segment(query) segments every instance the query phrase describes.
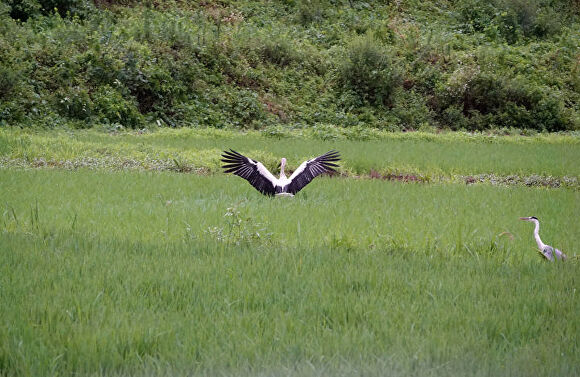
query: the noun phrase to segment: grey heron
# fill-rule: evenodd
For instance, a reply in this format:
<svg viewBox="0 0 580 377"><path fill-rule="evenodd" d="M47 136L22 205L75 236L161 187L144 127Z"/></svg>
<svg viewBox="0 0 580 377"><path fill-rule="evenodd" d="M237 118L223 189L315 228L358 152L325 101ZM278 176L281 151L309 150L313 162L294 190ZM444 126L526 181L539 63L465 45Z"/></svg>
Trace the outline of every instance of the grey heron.
<svg viewBox="0 0 580 377"><path fill-rule="evenodd" d="M232 173L245 179L255 188L264 195L273 196L293 196L319 175L324 173L335 172L334 168L339 166L333 162L340 161L340 154L336 151L332 150L322 155L304 162L298 167L288 179L284 172L286 163L286 158L281 158L280 171L280 177L276 178L263 164L258 161L253 160L231 149L223 152L221 161L225 163L223 166L225 173Z"/></svg>
<svg viewBox="0 0 580 377"><path fill-rule="evenodd" d="M540 252L544 257L550 261L554 261L554 258L561 260L565 260L567 257L563 252L549 245L544 244L540 238L539 233L539 219L533 216L531 217L520 217L520 220L531 222L535 223L534 235L536 242Z"/></svg>

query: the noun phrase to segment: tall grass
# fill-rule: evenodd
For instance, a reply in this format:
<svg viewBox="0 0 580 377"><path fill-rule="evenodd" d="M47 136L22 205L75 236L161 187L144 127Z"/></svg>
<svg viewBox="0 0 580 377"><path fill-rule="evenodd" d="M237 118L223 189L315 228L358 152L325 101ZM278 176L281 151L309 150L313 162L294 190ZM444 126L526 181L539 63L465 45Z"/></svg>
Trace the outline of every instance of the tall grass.
<svg viewBox="0 0 580 377"><path fill-rule="evenodd" d="M164 173L111 173L47 171L28 172L1 170L3 203L6 207L3 219L6 227L21 226L35 222L34 226L60 224L57 229L64 226L119 238L178 241L188 237L202 238L209 227L229 225L224 216L230 207L236 207L248 224L262 224L273 234L272 238L287 246L331 246L337 237L347 240L355 247L404 242L401 246L417 250L431 247L447 254L459 245L491 242L502 232L524 231L524 238L508 242L506 237L499 243L511 249L534 246L530 225L516 221L519 216L536 216L542 220L542 233L546 241L558 239L560 248L573 250L578 230L569 224L579 209L578 192L567 190L548 190L482 186L397 184L380 181L354 181L337 178L319 178L304 189L296 198L286 201L264 199L245 180L232 176L205 177ZM36 210L39 220L29 219Z"/></svg>
<svg viewBox="0 0 580 377"><path fill-rule="evenodd" d="M230 375L462 375L577 375L579 356L576 281L578 265L574 258L568 263L545 263L536 255L530 224L518 221L517 216L534 215L542 219L542 238L574 257L580 234L576 219L580 202L577 191L508 187L445 185L409 185L379 181L359 181L325 178L314 181L295 198L278 200L262 197L238 177L204 177L171 173L32 171L0 170L2 207L0 225L0 365L4 375L165 375L169 374ZM263 229L267 234L242 240L230 231L233 217L247 230ZM208 228L222 228L225 239L217 239Z"/></svg>

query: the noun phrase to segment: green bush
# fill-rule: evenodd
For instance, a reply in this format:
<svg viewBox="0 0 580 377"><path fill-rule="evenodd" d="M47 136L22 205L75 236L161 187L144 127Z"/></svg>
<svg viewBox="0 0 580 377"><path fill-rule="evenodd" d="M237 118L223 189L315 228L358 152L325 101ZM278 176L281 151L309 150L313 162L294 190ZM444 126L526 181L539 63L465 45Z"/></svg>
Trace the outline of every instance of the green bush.
<svg viewBox="0 0 580 377"><path fill-rule="evenodd" d="M510 43L515 43L525 38L535 37L540 38L557 34L562 29L562 15L552 7L552 2L545 0L492 0L488 2L483 2L475 0L464 0L459 2L457 7L459 19L463 24L464 31L473 32L484 32L489 38L504 40Z"/></svg>
<svg viewBox="0 0 580 377"><path fill-rule="evenodd" d="M41 9L41 6L39 2L35 0L6 0L5 2L9 9L9 15L14 19L18 20L25 21L29 18L39 14Z"/></svg>
<svg viewBox="0 0 580 377"><path fill-rule="evenodd" d="M433 124L433 115L431 110L426 102L425 97L419 93L413 90L404 90L401 88L396 91L394 97L394 103L391 112L396 120L396 124L400 129L411 130L417 130L429 124Z"/></svg>
<svg viewBox="0 0 580 377"><path fill-rule="evenodd" d="M92 7L92 1L84 0L37 0L40 4L42 11L47 14L55 10L63 17L69 15L81 16L85 16Z"/></svg>
<svg viewBox="0 0 580 377"><path fill-rule="evenodd" d="M0 100L8 98L18 84L20 80L18 73L14 71L11 67L7 67L4 65L0 64Z"/></svg>
<svg viewBox="0 0 580 377"><path fill-rule="evenodd" d="M231 126L244 128L253 127L254 122L257 122L265 119L264 105L260 102L256 93L252 91L243 89L232 91L223 98L219 105L224 112L230 115L227 124Z"/></svg>
<svg viewBox="0 0 580 377"><path fill-rule="evenodd" d="M101 87L92 95L95 115L98 122L108 124L118 123L127 128L138 128L144 125L144 118L138 110L135 101L131 98L125 98L121 93L110 86L106 85Z"/></svg>
<svg viewBox="0 0 580 377"><path fill-rule="evenodd" d="M64 88L58 91L55 97L57 101L56 105L61 115L78 120L87 120L91 117L93 110L93 104L87 89L77 86L76 87Z"/></svg>
<svg viewBox="0 0 580 377"><path fill-rule="evenodd" d="M459 21L463 23L462 27L466 31L471 33L478 32L484 32L492 23L494 21L496 10L491 2L487 1L483 2L478 0L464 0L458 2L456 9Z"/></svg>
<svg viewBox="0 0 580 377"><path fill-rule="evenodd" d="M467 68L463 67L450 76L446 86L439 89L436 96L438 119L443 125L452 129L466 128L472 130L480 130L492 127L525 128L534 129L540 131L561 131L574 129L574 125L569 113L566 109L564 101L547 88L540 86L520 76L510 77L503 72L496 72L482 71L477 67ZM464 118L460 117L459 110L463 113Z"/></svg>
<svg viewBox="0 0 580 377"><path fill-rule="evenodd" d="M323 21L326 17L327 5L323 0L301 0L297 7L296 18L299 23L305 26L309 25L309 24Z"/></svg>
<svg viewBox="0 0 580 377"><path fill-rule="evenodd" d="M337 80L341 90L347 93L354 93L360 102L353 104L358 105L367 103L375 105L387 105L391 103L391 96L394 90L400 83L400 74L394 63L394 59L391 55L386 47L381 45L371 35L366 35L355 39L347 46L346 55L338 64Z"/></svg>
<svg viewBox="0 0 580 377"><path fill-rule="evenodd" d="M92 8L92 2L85 0L4 0L5 2L10 8L9 14L13 19L17 19L23 21L27 21L29 18L37 16L41 14L47 15L56 11L62 16L86 16Z"/></svg>
<svg viewBox="0 0 580 377"><path fill-rule="evenodd" d="M480 124L482 123L476 114L472 112L471 122L464 114L462 106L455 104L453 104L441 110L439 117L439 121L441 125L452 130L464 130L468 129L477 130L481 129Z"/></svg>
<svg viewBox="0 0 580 377"><path fill-rule="evenodd" d="M300 56L293 45L291 40L283 36L276 36L278 37L268 38L262 42L261 53L263 60L273 63L279 66L283 67L300 60Z"/></svg>

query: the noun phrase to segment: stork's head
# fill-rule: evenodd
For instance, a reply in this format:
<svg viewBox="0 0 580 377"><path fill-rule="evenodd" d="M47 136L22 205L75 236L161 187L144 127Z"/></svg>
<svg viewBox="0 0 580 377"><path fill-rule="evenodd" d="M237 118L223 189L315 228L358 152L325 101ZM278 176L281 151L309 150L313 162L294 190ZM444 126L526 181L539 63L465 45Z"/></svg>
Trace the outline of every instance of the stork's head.
<svg viewBox="0 0 580 377"><path fill-rule="evenodd" d="M283 170L286 164L286 158L282 158L281 161L280 166L281 170Z"/></svg>
<svg viewBox="0 0 580 377"><path fill-rule="evenodd" d="M532 216L533 217L520 217L520 220L532 222L539 222L539 221L536 217Z"/></svg>

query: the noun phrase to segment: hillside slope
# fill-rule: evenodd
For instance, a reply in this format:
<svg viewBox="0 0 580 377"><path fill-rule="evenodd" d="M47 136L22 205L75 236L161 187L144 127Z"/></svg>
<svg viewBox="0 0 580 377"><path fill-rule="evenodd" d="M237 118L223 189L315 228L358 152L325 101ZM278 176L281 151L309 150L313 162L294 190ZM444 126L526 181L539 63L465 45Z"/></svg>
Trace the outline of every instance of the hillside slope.
<svg viewBox="0 0 580 377"><path fill-rule="evenodd" d="M244 0L194 2L155 1L11 0L0 1L0 125L28 127L114 127L139 128L153 126L259 129L274 125L297 129L317 124L370 127L389 130L444 129L478 130L512 128L546 131L580 130L580 3L562 0L494 0L483 3L475 0L401 1L378 2L315 0L265 2Z"/></svg>

